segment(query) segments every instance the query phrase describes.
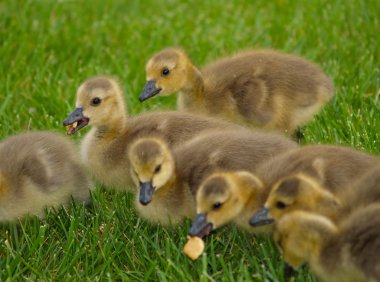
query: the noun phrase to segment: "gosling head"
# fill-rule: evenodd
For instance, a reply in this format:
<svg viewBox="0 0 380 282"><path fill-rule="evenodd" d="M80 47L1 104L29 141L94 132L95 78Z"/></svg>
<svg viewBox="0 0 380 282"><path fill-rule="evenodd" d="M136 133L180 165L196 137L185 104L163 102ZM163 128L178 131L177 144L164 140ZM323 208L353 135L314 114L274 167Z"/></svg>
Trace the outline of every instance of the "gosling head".
<svg viewBox="0 0 380 282"><path fill-rule="evenodd" d="M324 243L332 236L337 233L337 228L331 220L326 217L319 215L303 211L294 211L284 216L276 223L273 236L274 240L281 251L284 257L285 262L294 268L297 268L313 259L318 258L321 249Z"/></svg>
<svg viewBox="0 0 380 282"><path fill-rule="evenodd" d="M258 226L268 224L279 219L286 214L295 210L305 210L317 212L324 208L329 208L336 209L340 206L340 202L334 197L334 195L325 189L316 178L303 173L299 173L282 179L275 184L268 197L263 209L257 212L250 220L251 226Z"/></svg>
<svg viewBox="0 0 380 282"><path fill-rule="evenodd" d="M131 145L129 151L129 157L131 165L131 172L132 178L139 190L139 202L143 205L147 205L152 201L154 193L165 185L168 181L174 177L175 171L175 162L172 153L165 142L157 138L140 138Z"/></svg>
<svg viewBox="0 0 380 282"><path fill-rule="evenodd" d="M90 78L86 81L78 88L76 96L76 109L64 120L63 125L67 127L67 134L71 135L88 125L107 128L113 125L113 123L119 123L125 119L125 108L122 90L116 81L108 77L99 76L99 77Z"/></svg>
<svg viewBox="0 0 380 282"><path fill-rule="evenodd" d="M157 95L167 96L184 88L186 84L189 70L191 67L191 63L186 54L182 50L175 48L167 48L154 55L148 62L146 66L146 72L147 82L139 98L140 102L141 102Z"/></svg>
<svg viewBox="0 0 380 282"><path fill-rule="evenodd" d="M261 181L255 176L249 172L242 171L238 172L225 172L215 173L208 177L201 185L196 195L197 215L192 224L190 231L190 235L193 236L203 237L213 230L228 223L237 217L243 210L248 200L252 198L252 193L261 189L262 185Z"/></svg>

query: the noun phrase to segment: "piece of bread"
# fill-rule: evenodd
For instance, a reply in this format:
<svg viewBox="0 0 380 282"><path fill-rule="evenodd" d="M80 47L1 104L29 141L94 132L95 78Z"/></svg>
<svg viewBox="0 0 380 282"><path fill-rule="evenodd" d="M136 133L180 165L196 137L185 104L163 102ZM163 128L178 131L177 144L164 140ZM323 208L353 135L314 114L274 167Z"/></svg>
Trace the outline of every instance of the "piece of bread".
<svg viewBox="0 0 380 282"><path fill-rule="evenodd" d="M203 253L205 245L204 246L204 242L200 237L194 236L196 237L190 237L186 244L185 245L183 250L186 255L193 260L195 260Z"/></svg>

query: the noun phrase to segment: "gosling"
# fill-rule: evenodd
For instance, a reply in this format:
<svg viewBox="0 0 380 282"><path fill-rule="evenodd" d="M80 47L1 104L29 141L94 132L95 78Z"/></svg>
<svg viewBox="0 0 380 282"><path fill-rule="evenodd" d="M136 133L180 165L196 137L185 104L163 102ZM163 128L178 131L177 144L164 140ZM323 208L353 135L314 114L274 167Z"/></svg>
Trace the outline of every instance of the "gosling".
<svg viewBox="0 0 380 282"><path fill-rule="evenodd" d="M153 222L158 222L162 224L177 223L182 221L184 217L194 218L196 209L195 200L195 195L198 188L206 177L217 171L231 171L244 170L253 171L265 160L285 150L298 147L296 143L281 136L275 134L255 132L241 129L237 130L222 130L202 133L180 146L171 148L157 137L144 137L137 140L130 146L129 156L131 163L131 171L136 185L139 189L139 195L136 208L143 217Z"/></svg>
<svg viewBox="0 0 380 282"><path fill-rule="evenodd" d="M108 77L101 76L91 78L84 82L79 88L76 95L76 108L63 123L67 128L67 132L70 136L88 125L92 127L81 143L81 153L83 161L86 165L89 172L95 180L101 183L107 188L125 191L133 191L133 183L129 171L130 163L127 155L129 145L137 138L141 136L149 136L157 134L164 138L171 146L182 143L200 132L215 129L237 128L240 126L211 118L176 112L157 112L142 114L128 119L122 90L115 80Z"/></svg>
<svg viewBox="0 0 380 282"><path fill-rule="evenodd" d="M294 211L283 216L276 225L274 233L274 239L281 250L287 263L295 269L305 263L309 263L313 271L324 281L346 281L350 282L369 281L380 281L380 259L379 255L380 249L380 220L379 216L380 210L380 205L377 203L356 210L338 225L325 216L304 211Z"/></svg>
<svg viewBox="0 0 380 282"><path fill-rule="evenodd" d="M249 219L253 213L257 211L262 207L269 192L259 178L254 174L247 171L230 171L228 172L217 172L210 175L201 185L196 195L197 215L193 222L189 232L190 236L204 237L214 230L230 222L247 231L257 233L269 233L272 227L255 228L251 228L249 224Z"/></svg>
<svg viewBox="0 0 380 282"><path fill-rule="evenodd" d="M234 122L255 127L278 130L290 135L298 128L309 122L334 95L333 85L331 81L317 65L297 56L270 50L262 50L241 52L231 57L221 59L207 66L201 72L196 68L183 50L176 48L167 48L155 54L148 62L146 66L147 83L139 99L143 101L156 95L166 96L178 91L177 106L178 110L201 113L225 118Z"/></svg>
<svg viewBox="0 0 380 282"><path fill-rule="evenodd" d="M27 215L36 215L42 218L44 215L44 209L50 207L56 208L69 203L72 199L77 202L87 203L90 199L90 192L91 186L84 169L81 164L77 159L77 154L72 143L64 138L56 134L44 132L31 132L10 137L0 143L0 222L8 222L15 221L22 218Z"/></svg>
<svg viewBox="0 0 380 282"><path fill-rule="evenodd" d="M271 223L275 220L277 220L287 213L296 210L305 210L321 214L328 217L334 221L338 219L342 208L342 199L355 188L351 185L361 175L365 174L369 168L378 166L380 163L380 159L374 155L344 147L325 145L310 145L279 156L261 167L259 177L264 183L270 187L270 192L263 208L259 211L251 218L250 222L253 227Z"/></svg>

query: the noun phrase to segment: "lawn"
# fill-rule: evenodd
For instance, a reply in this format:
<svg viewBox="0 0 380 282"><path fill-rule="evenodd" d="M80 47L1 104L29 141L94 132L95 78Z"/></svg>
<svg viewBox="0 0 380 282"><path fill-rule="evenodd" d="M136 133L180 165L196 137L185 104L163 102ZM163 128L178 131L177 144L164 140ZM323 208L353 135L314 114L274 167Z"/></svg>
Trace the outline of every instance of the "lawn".
<svg viewBox="0 0 380 282"><path fill-rule="evenodd" d="M335 82L336 98L304 129L305 143L334 143L345 144L375 153L380 153L380 100L380 54L379 29L380 0L358 1L297 1L287 0L265 1L183 1L177 0L95 1L2 0L0 4L0 138L27 130L50 130L65 133L61 123L74 107L74 97L77 86L88 77L103 74L117 76L122 83L130 115L145 111L175 107L175 97L150 99L141 105L137 98L145 83L144 65L151 54L167 46L183 46L197 65L203 65L221 56L250 48L274 48L300 55L320 64ZM93 195L93 206L88 208L77 205L48 214L44 222L32 217L21 224L4 224L0 226L0 280L60 280L205 281L284 281L281 257L269 238L252 236L229 226L215 232L206 239L206 253L194 263L181 254L190 222L186 222L183 227L164 228L151 225L138 217L133 209L133 195L108 191L99 185ZM306 267L296 272L295 281L316 281ZM73 137L79 142L86 130Z"/></svg>

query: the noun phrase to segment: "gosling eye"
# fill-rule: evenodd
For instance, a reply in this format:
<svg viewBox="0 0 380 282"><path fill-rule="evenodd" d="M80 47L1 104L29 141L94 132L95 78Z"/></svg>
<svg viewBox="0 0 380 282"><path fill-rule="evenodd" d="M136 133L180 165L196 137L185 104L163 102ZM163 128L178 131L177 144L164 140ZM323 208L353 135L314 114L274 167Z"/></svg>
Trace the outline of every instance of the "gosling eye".
<svg viewBox="0 0 380 282"><path fill-rule="evenodd" d="M218 210L222 205L222 203L218 202L217 202L213 204L213 210Z"/></svg>
<svg viewBox="0 0 380 282"><path fill-rule="evenodd" d="M160 172L161 168L161 165L157 165L154 171L155 174Z"/></svg>
<svg viewBox="0 0 380 282"><path fill-rule="evenodd" d="M165 76L169 75L170 71L166 66L162 71L162 75Z"/></svg>
<svg viewBox="0 0 380 282"><path fill-rule="evenodd" d="M101 99L97 97L95 99L94 97L91 101L91 105L96 106L100 104L101 103Z"/></svg>
<svg viewBox="0 0 380 282"><path fill-rule="evenodd" d="M283 202L281 201L277 201L276 204L276 208L280 209L284 209L288 206Z"/></svg>

